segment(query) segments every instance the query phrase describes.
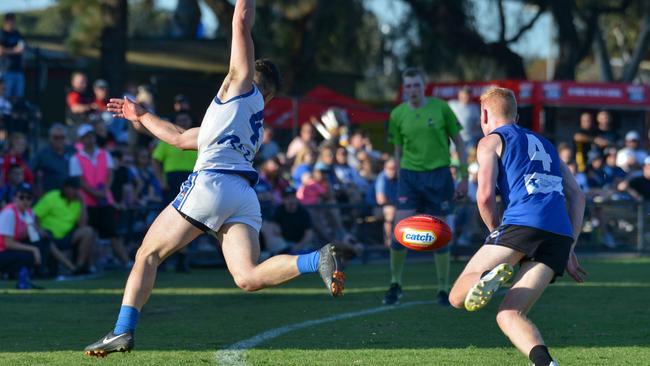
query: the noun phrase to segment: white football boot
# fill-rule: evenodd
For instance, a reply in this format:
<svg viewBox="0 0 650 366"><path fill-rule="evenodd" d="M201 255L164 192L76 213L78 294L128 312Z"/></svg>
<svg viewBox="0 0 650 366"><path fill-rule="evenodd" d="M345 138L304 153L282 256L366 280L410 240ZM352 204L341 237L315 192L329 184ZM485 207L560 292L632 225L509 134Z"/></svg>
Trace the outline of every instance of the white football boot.
<svg viewBox="0 0 650 366"><path fill-rule="evenodd" d="M505 284L513 275L513 267L507 263L503 263L498 265L489 272L480 278L480 280L471 288L466 297L464 303L466 310L471 311L475 311L480 309L487 305L490 300L499 287Z"/></svg>

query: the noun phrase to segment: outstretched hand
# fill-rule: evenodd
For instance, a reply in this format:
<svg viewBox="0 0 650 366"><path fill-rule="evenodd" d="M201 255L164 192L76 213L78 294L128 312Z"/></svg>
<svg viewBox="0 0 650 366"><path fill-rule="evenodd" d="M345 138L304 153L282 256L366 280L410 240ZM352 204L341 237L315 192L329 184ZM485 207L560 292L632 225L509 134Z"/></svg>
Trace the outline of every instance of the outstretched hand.
<svg viewBox="0 0 650 366"><path fill-rule="evenodd" d="M133 122L139 122L139 118L147 112L147 110L139 104L132 101L125 97L121 99L115 98L111 98L107 104L107 108L108 112L112 113L114 118L124 118Z"/></svg>
<svg viewBox="0 0 650 366"><path fill-rule="evenodd" d="M583 269L579 263L575 251L571 250L568 261L566 267L566 271L575 281L580 283L584 282L584 278L588 273Z"/></svg>

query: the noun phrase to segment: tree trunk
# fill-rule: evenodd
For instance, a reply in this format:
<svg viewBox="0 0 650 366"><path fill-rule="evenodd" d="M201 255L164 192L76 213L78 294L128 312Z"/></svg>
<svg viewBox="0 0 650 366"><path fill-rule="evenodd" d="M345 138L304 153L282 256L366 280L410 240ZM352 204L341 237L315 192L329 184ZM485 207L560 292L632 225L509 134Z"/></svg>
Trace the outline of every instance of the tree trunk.
<svg viewBox="0 0 650 366"><path fill-rule="evenodd" d="M234 6L227 0L204 0L206 4L214 13L218 20L219 24L218 30L220 34L230 42L231 41L232 25L232 19L234 11Z"/></svg>
<svg viewBox="0 0 650 366"><path fill-rule="evenodd" d="M609 82L614 81L614 78L610 61L610 57L608 52L606 43L603 37L602 31L599 24L596 29L594 40L594 45L595 57L597 61L599 67L600 73L600 81Z"/></svg>
<svg viewBox="0 0 650 366"><path fill-rule="evenodd" d="M126 74L127 26L127 21L128 11L127 0L102 0L101 5L101 10L103 25L101 36L101 75L108 82L111 95L117 95L122 93L124 87Z"/></svg>
<svg viewBox="0 0 650 366"><path fill-rule="evenodd" d="M192 39L196 38L197 30L201 17L201 11L197 0L178 0L177 6L174 12L173 21L174 19L174 37L184 39Z"/></svg>
<svg viewBox="0 0 650 366"><path fill-rule="evenodd" d="M637 37L637 42L635 46L633 54L629 62L625 65L622 77L622 81L627 82L633 81L637 74L640 63L645 58L650 41L650 5L646 4L644 7L644 15L641 24L639 34Z"/></svg>

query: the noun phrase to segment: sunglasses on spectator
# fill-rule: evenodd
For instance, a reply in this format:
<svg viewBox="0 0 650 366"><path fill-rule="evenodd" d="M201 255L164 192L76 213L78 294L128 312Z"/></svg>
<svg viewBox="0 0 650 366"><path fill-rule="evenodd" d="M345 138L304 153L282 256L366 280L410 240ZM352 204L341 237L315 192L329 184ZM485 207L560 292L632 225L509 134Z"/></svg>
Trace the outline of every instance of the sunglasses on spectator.
<svg viewBox="0 0 650 366"><path fill-rule="evenodd" d="M32 196L30 195L17 195L17 199L22 200L30 201L32 200Z"/></svg>

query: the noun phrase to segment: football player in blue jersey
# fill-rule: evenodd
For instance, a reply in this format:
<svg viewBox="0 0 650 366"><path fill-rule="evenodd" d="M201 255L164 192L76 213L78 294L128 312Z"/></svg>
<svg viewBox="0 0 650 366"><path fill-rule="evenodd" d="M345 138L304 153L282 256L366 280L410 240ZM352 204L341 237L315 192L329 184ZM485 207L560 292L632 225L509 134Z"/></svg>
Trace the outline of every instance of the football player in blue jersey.
<svg viewBox="0 0 650 366"><path fill-rule="evenodd" d="M137 131L150 133L162 140L181 149L198 150L198 158L192 173L183 184L177 198L162 211L149 228L137 253L134 265L128 278L116 324L106 335L85 348L86 355L103 357L110 353L130 351L134 346L134 334L141 310L152 292L159 264L204 232L218 237L225 261L236 284L245 291L253 291L281 284L306 273L319 273L331 295L342 296L344 276L332 244L327 244L317 251L296 256L277 255L260 263L259 233L262 222L259 202L253 188L259 176L251 163L261 144L264 104L273 98L279 87L279 75L274 65L268 60L254 60L254 46L251 33L255 17L255 0L237 0L233 12L231 54L229 71L214 99L207 109L200 127L186 130L163 120L128 99L111 99L107 109L116 116L130 120Z"/></svg>
<svg viewBox="0 0 650 366"><path fill-rule="evenodd" d="M507 282L514 273L513 266L519 263L520 267L497 313L497 324L513 344L537 366L558 365L551 357L538 328L528 319L527 314L549 284L566 271L576 282L582 282L586 273L579 264L574 249L582 226L585 198L568 168L559 158L555 147L543 137L517 125L517 106L514 94L510 89L492 87L481 96L481 126L485 137L478 143L477 156L479 164L477 202L480 214L490 233L484 244L471 259L452 288L449 299L453 307L475 311L485 306L500 286ZM505 210L501 218L498 212L496 194L498 188Z"/></svg>

